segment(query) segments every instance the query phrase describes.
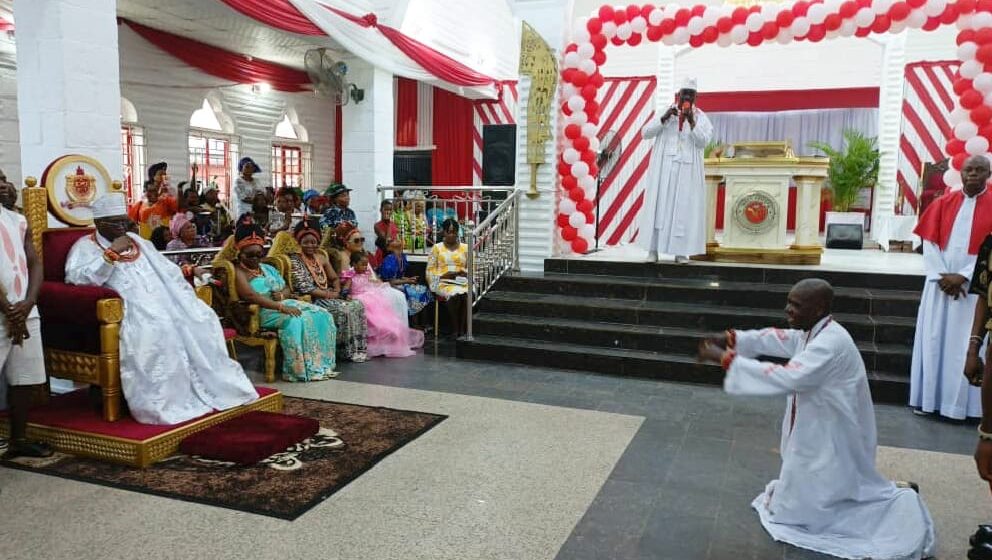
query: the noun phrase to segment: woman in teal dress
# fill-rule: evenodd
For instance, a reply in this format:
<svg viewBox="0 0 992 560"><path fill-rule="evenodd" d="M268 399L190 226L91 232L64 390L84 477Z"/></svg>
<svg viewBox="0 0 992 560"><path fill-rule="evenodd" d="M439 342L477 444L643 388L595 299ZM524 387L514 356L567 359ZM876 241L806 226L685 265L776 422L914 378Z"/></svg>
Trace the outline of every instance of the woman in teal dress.
<svg viewBox="0 0 992 560"><path fill-rule="evenodd" d="M288 298L290 290L276 269L261 262L264 252L264 231L249 220L238 225L235 234L235 241L238 252L238 264L236 268L236 284L239 296L250 303L260 305L260 326L277 332L284 359L282 376L285 381L294 382L319 381L338 376L335 370L336 330L332 315L322 308L308 303Z"/></svg>

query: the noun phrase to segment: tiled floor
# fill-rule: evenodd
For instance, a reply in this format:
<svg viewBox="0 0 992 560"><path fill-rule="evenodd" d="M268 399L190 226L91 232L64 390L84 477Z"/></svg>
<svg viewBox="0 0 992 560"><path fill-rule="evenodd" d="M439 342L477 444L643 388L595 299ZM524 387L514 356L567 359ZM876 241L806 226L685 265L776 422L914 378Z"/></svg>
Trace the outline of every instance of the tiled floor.
<svg viewBox="0 0 992 560"><path fill-rule="evenodd" d="M637 380L566 371L470 362L423 354L415 358L343 365L340 380L308 385L279 385L292 395L401 407L450 414L448 421L390 457L344 490L293 523L19 472L0 469L0 517L6 521L0 552L2 558L271 558L425 558L533 560L630 559L808 559L824 557L771 542L747 504L778 471L778 433L783 405L778 399L731 399L715 387ZM975 440L973 428L914 416L904 407L878 406L879 463L886 475L919 480L941 533L941 558L962 559L967 534L979 520L992 520L988 490L974 475L970 457ZM258 356L241 356L257 372Z"/></svg>

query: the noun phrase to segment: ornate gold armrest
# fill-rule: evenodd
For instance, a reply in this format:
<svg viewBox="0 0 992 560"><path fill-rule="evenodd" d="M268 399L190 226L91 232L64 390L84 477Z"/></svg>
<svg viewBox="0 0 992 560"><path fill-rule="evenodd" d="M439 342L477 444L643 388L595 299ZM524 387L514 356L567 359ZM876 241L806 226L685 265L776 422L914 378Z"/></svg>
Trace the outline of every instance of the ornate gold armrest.
<svg viewBox="0 0 992 560"><path fill-rule="evenodd" d="M199 299L208 305L212 307L213 291L210 286L200 286L195 288L195 291L198 299Z"/></svg>
<svg viewBox="0 0 992 560"><path fill-rule="evenodd" d="M250 315L248 327L250 336L256 336L261 332L260 319L260 306L256 304L249 304L248 307Z"/></svg>
<svg viewBox="0 0 992 560"><path fill-rule="evenodd" d="M123 318L123 301L119 298L106 298L97 300L96 315L99 322L105 324L111 324L120 323Z"/></svg>

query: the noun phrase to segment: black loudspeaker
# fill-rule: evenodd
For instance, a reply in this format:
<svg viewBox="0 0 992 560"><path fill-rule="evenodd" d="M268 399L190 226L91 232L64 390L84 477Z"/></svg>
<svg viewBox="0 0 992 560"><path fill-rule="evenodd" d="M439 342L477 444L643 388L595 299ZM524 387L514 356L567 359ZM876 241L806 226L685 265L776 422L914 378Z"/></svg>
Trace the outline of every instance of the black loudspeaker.
<svg viewBox="0 0 992 560"><path fill-rule="evenodd" d="M402 151L394 153L394 184L401 187L416 185L430 185L432 180L432 151Z"/></svg>
<svg viewBox="0 0 992 560"><path fill-rule="evenodd" d="M483 150L482 173L483 185L492 186L511 186L515 184L516 127L516 125L484 125L483 130Z"/></svg>
<svg viewBox="0 0 992 560"><path fill-rule="evenodd" d="M830 224L827 229L826 240L826 247L833 249L848 249L859 250L863 248L863 227L858 224Z"/></svg>

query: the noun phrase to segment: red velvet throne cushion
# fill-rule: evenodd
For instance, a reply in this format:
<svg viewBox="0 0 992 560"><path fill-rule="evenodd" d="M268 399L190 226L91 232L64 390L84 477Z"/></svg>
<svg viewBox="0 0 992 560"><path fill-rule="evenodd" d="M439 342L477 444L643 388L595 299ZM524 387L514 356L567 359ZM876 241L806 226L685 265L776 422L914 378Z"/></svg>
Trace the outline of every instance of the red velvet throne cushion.
<svg viewBox="0 0 992 560"><path fill-rule="evenodd" d="M180 444L179 449L182 453L246 465L254 464L312 436L318 432L319 424L316 419L262 411L252 411L187 437Z"/></svg>

